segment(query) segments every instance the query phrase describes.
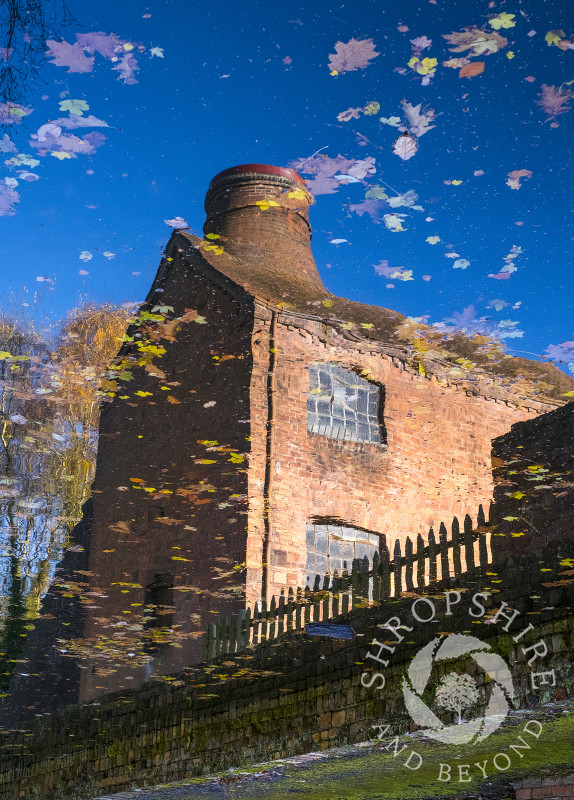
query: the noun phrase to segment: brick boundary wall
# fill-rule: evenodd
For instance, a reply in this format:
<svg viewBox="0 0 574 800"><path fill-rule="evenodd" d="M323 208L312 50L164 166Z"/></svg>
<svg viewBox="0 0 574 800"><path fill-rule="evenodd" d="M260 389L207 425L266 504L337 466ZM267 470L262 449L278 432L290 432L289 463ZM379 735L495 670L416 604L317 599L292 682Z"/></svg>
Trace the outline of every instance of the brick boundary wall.
<svg viewBox="0 0 574 800"><path fill-rule="evenodd" d="M574 797L574 773L561 779L555 778L527 778L513 782L516 793L516 800L535 800L539 798L543 800L560 800Z"/></svg>
<svg viewBox="0 0 574 800"><path fill-rule="evenodd" d="M250 654L226 655L218 664L191 668L173 676L173 683L149 683L137 690L109 695L84 706L75 706L31 725L30 730L6 737L0 782L0 798L35 798L88 797L129 787L173 781L238 766L366 740L372 736L371 725L383 719L394 721L393 734L401 734L413 727L404 707L401 685L406 663L440 630L479 632L469 621L467 605L462 602L448 622L418 626L390 659L385 690L380 695L360 685L369 643L381 633L379 625L395 614L408 622L413 596L392 604L354 610L346 619L360 635L348 642L290 633L279 642L260 645ZM574 669L567 656L574 648L574 620L571 609L574 587L566 585L543 586L534 584L531 570L538 565L538 559L498 574L507 588L489 598L497 608L503 600L522 613L516 627L502 634L496 625L481 625L479 636L510 663L518 698L527 705L564 699L574 693ZM534 626L531 643L544 636L549 651L543 669L557 669L557 687L544 687L534 695L530 686L530 668L511 636L531 621ZM540 599L533 600L524 589L528 584ZM485 579L478 577L473 591L480 591ZM436 598L441 587L434 586L430 596Z"/></svg>

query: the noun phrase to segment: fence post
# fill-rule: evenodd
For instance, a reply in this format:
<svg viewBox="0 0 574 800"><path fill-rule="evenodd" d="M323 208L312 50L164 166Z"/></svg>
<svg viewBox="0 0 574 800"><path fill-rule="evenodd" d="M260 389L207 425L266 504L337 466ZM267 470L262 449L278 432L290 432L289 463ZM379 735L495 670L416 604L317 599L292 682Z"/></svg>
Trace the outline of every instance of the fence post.
<svg viewBox="0 0 574 800"><path fill-rule="evenodd" d="M414 591L413 576L413 547L411 538L408 536L405 544L405 578L406 590L410 592Z"/></svg>
<svg viewBox="0 0 574 800"><path fill-rule="evenodd" d="M209 661L213 659L213 653L215 642L215 636L216 628L215 623L208 621L206 631L204 637L204 660Z"/></svg>
<svg viewBox="0 0 574 800"><path fill-rule="evenodd" d="M469 515L465 515L463 526L464 526L464 544L465 550L466 570L471 571L475 569L474 546L472 525L472 521Z"/></svg>
<svg viewBox="0 0 574 800"><path fill-rule="evenodd" d="M229 638L228 653L232 653L236 652L237 647L238 619L232 614L229 618L228 628L229 634Z"/></svg>
<svg viewBox="0 0 574 800"><path fill-rule="evenodd" d="M446 526L441 521L439 529L439 542L441 561L441 581L449 578L450 574L450 568L448 555L448 546Z"/></svg>
<svg viewBox="0 0 574 800"><path fill-rule="evenodd" d="M259 617L260 621L260 637L259 641L263 642L268 640L268 618L267 603L265 599L262 599Z"/></svg>
<svg viewBox="0 0 574 800"><path fill-rule="evenodd" d="M382 557L380 570L381 572L381 601L386 600L390 597L391 591L391 582L390 573L391 569L390 564L390 555L387 546L385 545L382 552Z"/></svg>
<svg viewBox="0 0 574 800"><path fill-rule="evenodd" d="M486 569L489 560L488 555L487 541L487 537L490 536L490 533L485 531L481 531L478 533L479 541L479 563L482 570Z"/></svg>
<svg viewBox="0 0 574 800"><path fill-rule="evenodd" d="M294 593L293 588L290 587L288 590L288 598L287 605L285 610L286 614L286 629L288 632L293 630L294 614L295 608L294 597Z"/></svg>
<svg viewBox="0 0 574 800"><path fill-rule="evenodd" d="M277 608L276 600L273 594L269 607L269 632L268 641L273 641L276 637Z"/></svg>
<svg viewBox="0 0 574 800"><path fill-rule="evenodd" d="M428 540L429 562L429 583L433 582L437 580L437 564L436 560L437 550L434 531L432 527L429 529Z"/></svg>
<svg viewBox="0 0 574 800"><path fill-rule="evenodd" d="M280 637L284 633L285 625L285 616L286 612L285 603L285 591L282 587L280 593L277 610L277 627L276 638Z"/></svg>
<svg viewBox="0 0 574 800"><path fill-rule="evenodd" d="M460 528L458 518L454 517L452 521L452 525L451 529L452 533L453 567L454 576L458 577L462 574L461 557Z"/></svg>
<svg viewBox="0 0 574 800"><path fill-rule="evenodd" d="M373 559L372 570L372 592L373 602L377 604L380 603L381 597L381 586L380 563L381 559L378 551L375 551Z"/></svg>
<svg viewBox="0 0 574 800"><path fill-rule="evenodd" d="M242 622L241 638L242 644L242 648L246 647L250 644L251 640L252 624L252 612L251 608L247 608L245 611Z"/></svg>
<svg viewBox="0 0 574 800"><path fill-rule="evenodd" d="M320 621L320 595L319 597L320 589L321 579L320 575L316 575L313 588L312 599L313 597L312 610L313 622L317 622Z"/></svg>
<svg viewBox="0 0 574 800"><path fill-rule="evenodd" d="M351 600L353 610L359 603L360 581L359 567L359 563L357 559L353 559L352 563L351 580L351 587L352 595Z"/></svg>
<svg viewBox="0 0 574 800"><path fill-rule="evenodd" d="M482 504L479 504L477 515L477 527L481 527L485 526L486 523L484 511Z"/></svg>
<svg viewBox="0 0 574 800"><path fill-rule="evenodd" d="M416 553L417 565L417 587L422 588L425 584L425 547L423 538L420 533L417 536L417 549Z"/></svg>
<svg viewBox="0 0 574 800"><path fill-rule="evenodd" d="M295 610L295 630L301 630L302 602L303 604L303 591L299 586L296 591Z"/></svg>
<svg viewBox="0 0 574 800"><path fill-rule="evenodd" d="M304 591L305 602L304 611L304 623L307 624L311 622L311 589L307 586Z"/></svg>
<svg viewBox="0 0 574 800"><path fill-rule="evenodd" d="M336 570L333 575L332 594L332 618L339 616L339 597L341 581Z"/></svg>
<svg viewBox="0 0 574 800"><path fill-rule="evenodd" d="M402 560L401 547L398 538L395 542L393 562L394 580L394 596L398 598L402 592Z"/></svg>
<svg viewBox="0 0 574 800"><path fill-rule="evenodd" d="M343 615L347 615L349 611L349 593L350 581L349 576L347 570L343 570L343 573L341 581L342 585L342 593L341 612Z"/></svg>
<svg viewBox="0 0 574 800"><path fill-rule="evenodd" d="M330 618L329 610L331 595L330 586L331 580L330 576L326 574L323 579L323 590L324 596L322 604L322 620L326 620Z"/></svg>

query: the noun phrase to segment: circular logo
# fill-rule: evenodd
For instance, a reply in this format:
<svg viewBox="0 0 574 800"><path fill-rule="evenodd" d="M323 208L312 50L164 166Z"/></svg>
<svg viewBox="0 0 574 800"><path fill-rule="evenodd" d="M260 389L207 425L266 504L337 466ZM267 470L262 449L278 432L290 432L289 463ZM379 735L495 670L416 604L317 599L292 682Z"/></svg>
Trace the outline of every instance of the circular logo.
<svg viewBox="0 0 574 800"><path fill-rule="evenodd" d="M509 710L509 702L515 697L511 674L503 659L491 650L490 646L471 636L460 634L454 634L449 636L436 638L418 652L408 669L408 678L403 679L402 689L406 707L415 723L425 730L427 736L447 744L459 744L482 741L501 725ZM458 724L446 726L422 699L430 678L433 666L437 662L466 656L470 656L491 680L491 689L488 703L483 715L468 721L462 721L462 712L476 704L479 698L478 688L472 676L467 674L460 675L454 671L443 678L435 693L435 705L458 714Z"/></svg>

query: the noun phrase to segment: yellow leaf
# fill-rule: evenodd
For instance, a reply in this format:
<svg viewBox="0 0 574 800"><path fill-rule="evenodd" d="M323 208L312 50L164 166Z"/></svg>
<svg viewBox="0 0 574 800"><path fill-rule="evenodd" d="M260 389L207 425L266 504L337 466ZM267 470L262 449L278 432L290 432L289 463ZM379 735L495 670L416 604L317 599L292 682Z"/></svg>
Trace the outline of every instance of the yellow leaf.
<svg viewBox="0 0 574 800"><path fill-rule="evenodd" d="M561 37L566 36L562 30L552 30L547 32L545 39L547 45L552 46L552 45L559 46L562 40Z"/></svg>
<svg viewBox="0 0 574 800"><path fill-rule="evenodd" d="M134 49L134 45L133 45L130 43L124 43L123 48L124 50L129 52L130 51Z"/></svg>
<svg viewBox="0 0 574 800"><path fill-rule="evenodd" d="M208 233L210 234L206 234L206 238L212 240L219 239L220 237L220 235L212 233Z"/></svg>
<svg viewBox="0 0 574 800"><path fill-rule="evenodd" d="M369 102L363 109L363 113L366 115L373 115L379 113L380 109L380 104L377 102Z"/></svg>
<svg viewBox="0 0 574 800"><path fill-rule="evenodd" d="M374 324L372 323L361 323L361 327L365 329L372 329L374 326Z"/></svg>
<svg viewBox="0 0 574 800"><path fill-rule="evenodd" d="M573 397L574 395L574 391L570 391L563 394L564 397Z"/></svg>
<svg viewBox="0 0 574 800"><path fill-rule="evenodd" d="M515 56L514 52L512 51L508 51L506 54L506 56L509 60L514 58Z"/></svg>
<svg viewBox="0 0 574 800"><path fill-rule="evenodd" d="M296 190L288 192L288 197L291 199L305 200L307 196L304 190L302 189L296 189Z"/></svg>
<svg viewBox="0 0 574 800"><path fill-rule="evenodd" d="M518 492L511 493L509 496L516 499L521 499L526 496L525 493L517 491Z"/></svg>
<svg viewBox="0 0 574 800"><path fill-rule="evenodd" d="M426 57L422 59L421 66L417 67L417 72L422 75L426 75L433 72L438 64L438 60L435 58L430 58Z"/></svg>
<svg viewBox="0 0 574 800"><path fill-rule="evenodd" d="M334 304L333 300L326 300L322 301L322 303L325 307L329 308L333 306Z"/></svg>
<svg viewBox="0 0 574 800"><path fill-rule="evenodd" d="M271 207L280 207L280 204L270 199L263 200L258 200L255 204L259 206L261 210L267 210Z"/></svg>
<svg viewBox="0 0 574 800"><path fill-rule="evenodd" d="M147 392L139 390L140 391L135 392L136 395L142 397L151 396L152 394L152 392Z"/></svg>
<svg viewBox="0 0 574 800"><path fill-rule="evenodd" d="M426 238L426 242L430 243L428 244L434 245L441 241L439 236L430 236Z"/></svg>
<svg viewBox="0 0 574 800"><path fill-rule="evenodd" d="M451 181L451 184L457 186L462 184L463 182L464 181L460 180L455 179Z"/></svg>
<svg viewBox="0 0 574 800"><path fill-rule="evenodd" d="M71 158L71 154L69 152L63 151L51 151L51 155L55 157L60 160L69 159Z"/></svg>
<svg viewBox="0 0 574 800"><path fill-rule="evenodd" d="M183 557L176 556L172 556L171 559L174 560L184 561L188 562L192 560L188 559L187 559Z"/></svg>
<svg viewBox="0 0 574 800"><path fill-rule="evenodd" d="M498 30L502 28L510 28L515 26L516 24L514 20L515 16L516 15L505 12L502 12L488 22L493 29Z"/></svg>
<svg viewBox="0 0 574 800"><path fill-rule="evenodd" d="M194 463L201 464L212 464L217 463L216 460L215 460L201 459L203 460L198 460Z"/></svg>
<svg viewBox="0 0 574 800"><path fill-rule="evenodd" d="M337 70L332 70L330 73L331 76L337 76L339 74Z"/></svg>

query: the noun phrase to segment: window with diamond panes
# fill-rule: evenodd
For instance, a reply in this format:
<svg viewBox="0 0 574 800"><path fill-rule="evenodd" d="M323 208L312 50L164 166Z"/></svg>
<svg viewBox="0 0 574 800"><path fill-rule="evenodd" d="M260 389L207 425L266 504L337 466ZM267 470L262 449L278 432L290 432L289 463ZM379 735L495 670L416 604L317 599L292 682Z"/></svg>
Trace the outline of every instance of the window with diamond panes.
<svg viewBox="0 0 574 800"><path fill-rule="evenodd" d="M335 363L312 364L309 368L309 392L307 396L307 430L332 438L366 442L382 442L379 412L380 398L380 387L362 378L358 374Z"/></svg>
<svg viewBox="0 0 574 800"><path fill-rule="evenodd" d="M333 575L336 571L340 577L345 570L351 572L354 559L362 560L367 557L371 566L375 552L380 552L380 535L358 529L342 526L309 523L306 529L307 556L306 561L306 585L313 587L316 575Z"/></svg>

